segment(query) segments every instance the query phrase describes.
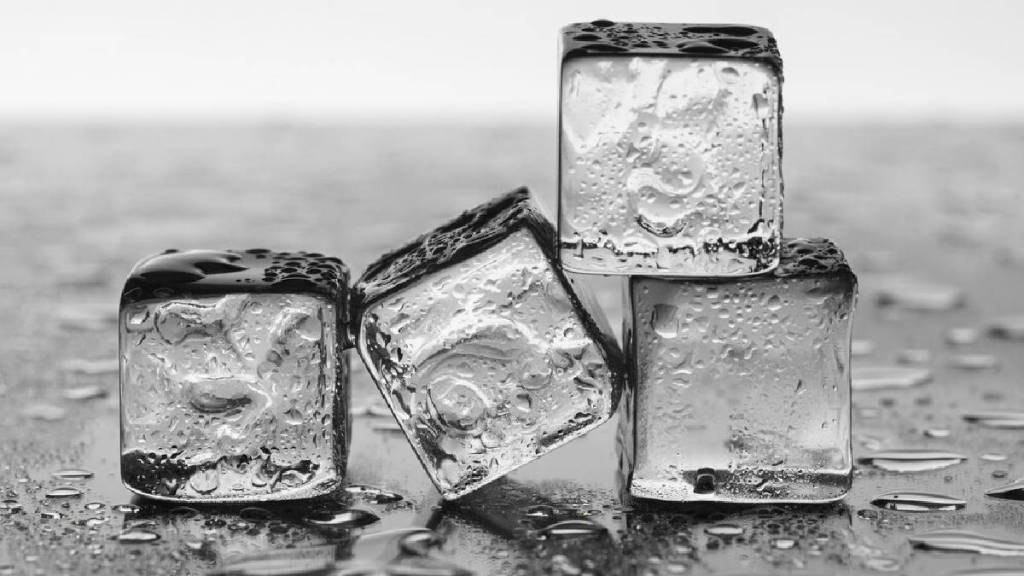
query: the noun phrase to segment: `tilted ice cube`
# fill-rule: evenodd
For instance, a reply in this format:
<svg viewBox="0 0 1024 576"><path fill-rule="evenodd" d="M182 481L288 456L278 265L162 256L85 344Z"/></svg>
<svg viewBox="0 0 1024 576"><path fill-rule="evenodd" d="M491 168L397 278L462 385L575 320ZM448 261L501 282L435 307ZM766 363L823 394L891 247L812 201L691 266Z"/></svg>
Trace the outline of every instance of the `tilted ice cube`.
<svg viewBox="0 0 1024 576"><path fill-rule="evenodd" d="M122 294L120 320L122 472L123 483L139 494L165 500L222 502L308 498L339 489L344 477L349 439L347 357L340 352L348 311L348 270L339 260L317 254L252 251L170 251L141 261L132 271Z"/></svg>
<svg viewBox="0 0 1024 576"><path fill-rule="evenodd" d="M356 286L360 317L357 349L431 479L448 500L470 492L601 424L612 416L617 404L623 372L617 345L584 308L563 272L554 263L554 228L537 210L525 189L520 189L474 209L372 264Z"/></svg>
<svg viewBox="0 0 1024 576"><path fill-rule="evenodd" d="M673 501L774 502L821 502L839 499L849 490L852 468L850 438L850 342L857 281L838 248L825 239L789 239L783 244L781 264L772 274L733 280L631 278L627 298L626 341L631 374L624 397L619 440L621 467L630 493L637 497Z"/></svg>
<svg viewBox="0 0 1024 576"><path fill-rule="evenodd" d="M770 31L747 26L620 23L597 21L563 28L560 125L560 258L566 269L582 273L687 276L742 276L769 270L777 265L782 219L781 130L781 61Z"/></svg>

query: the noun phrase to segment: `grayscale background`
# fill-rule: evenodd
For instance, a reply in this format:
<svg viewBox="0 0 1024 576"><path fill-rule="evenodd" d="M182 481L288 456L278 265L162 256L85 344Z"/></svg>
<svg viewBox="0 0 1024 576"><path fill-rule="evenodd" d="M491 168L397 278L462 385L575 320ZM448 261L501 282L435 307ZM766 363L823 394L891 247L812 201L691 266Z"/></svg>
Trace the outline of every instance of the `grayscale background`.
<svg viewBox="0 0 1024 576"><path fill-rule="evenodd" d="M479 574L899 573L936 575L1024 565L1024 557L914 549L908 538L935 529L954 529L1013 542L1002 547L1024 555L1024 502L986 498L985 491L1024 475L1022 431L989 429L964 421L964 413L991 410L1024 411L1024 343L990 336L992 322L1024 314L1024 52L1018 43L1024 3L1004 1L730 2L632 1L435 2L11 0L0 7L0 347L0 574L199 574L240 563L252 573L282 573L281 553L376 565L393 557L402 528L430 526L442 542L432 557ZM827 507L692 509L623 506L615 489L614 422L538 461L456 506L443 506L391 419L372 416L380 398L353 355L354 438L350 479L403 494L400 504L352 503L382 518L364 529L325 533L301 522L301 509L273 510L270 517L248 518L235 509L185 510L147 505L130 514L114 508L133 501L118 478L116 310L121 283L135 260L164 248L268 248L318 251L342 257L357 275L375 257L481 201L525 183L552 208L556 197L558 30L562 23L595 19L747 23L773 29L785 61L785 234L830 237L844 249L861 280L854 367L894 366L904 349L928 349L931 381L913 388L854 393L854 456L900 447L953 451L967 460L942 470L904 475L861 466L847 500ZM963 511L917 513L882 510L869 502L880 493L908 489L964 498ZM527 512L548 505L564 518L586 518L608 529L597 538L540 539ZM620 323L619 285L611 280L594 282L613 324ZM142 545L117 541L116 535L141 525L162 538ZM914 306L925 294L962 295L959 306ZM723 521L743 527L743 537L721 539L705 529ZM46 499L46 491L70 484L85 492L80 498ZM89 480L55 479L51 473L69 467L94 472ZM963 368L963 354L982 354L993 366ZM975 329L970 343L950 343L953 328Z"/></svg>

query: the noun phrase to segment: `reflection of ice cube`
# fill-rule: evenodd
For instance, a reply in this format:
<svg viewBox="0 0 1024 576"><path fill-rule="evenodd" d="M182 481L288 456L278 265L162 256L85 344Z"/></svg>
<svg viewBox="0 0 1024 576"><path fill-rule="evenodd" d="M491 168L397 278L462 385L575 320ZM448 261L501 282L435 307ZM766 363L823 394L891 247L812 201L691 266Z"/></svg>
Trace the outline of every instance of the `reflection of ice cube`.
<svg viewBox="0 0 1024 576"><path fill-rule="evenodd" d="M347 374L345 354L336 355L337 313L335 304L322 297L298 294L232 294L126 304L121 316L123 462L125 479L130 488L148 495L173 499L202 499L218 501L307 497L333 490L345 469L336 444L345 444L341 389Z"/></svg>
<svg viewBox="0 0 1024 576"><path fill-rule="evenodd" d="M628 301L632 307L626 326L633 363L620 432L620 450L630 491L633 496L665 500L760 501L827 501L839 498L849 489L851 469L850 438L850 344L856 280L837 249L825 240L791 240L784 246L781 266L771 275L726 282L713 279L680 280L632 277Z"/></svg>
<svg viewBox="0 0 1024 576"><path fill-rule="evenodd" d="M375 264L359 283L364 293L392 277L388 267L405 267L398 284L362 303L359 351L427 471L446 498L454 498L479 487L606 421L615 409L622 370L609 336L600 332L542 246L554 236L550 224L540 219L524 190L473 210L454 223ZM484 241L473 240L491 231Z"/></svg>
<svg viewBox="0 0 1024 576"><path fill-rule="evenodd" d="M635 273L684 276L746 275L771 269L777 264L781 222L782 187L779 144L780 80L770 65L745 60L622 54L567 59L563 64L561 110L560 241L562 262L571 271L592 273Z"/></svg>

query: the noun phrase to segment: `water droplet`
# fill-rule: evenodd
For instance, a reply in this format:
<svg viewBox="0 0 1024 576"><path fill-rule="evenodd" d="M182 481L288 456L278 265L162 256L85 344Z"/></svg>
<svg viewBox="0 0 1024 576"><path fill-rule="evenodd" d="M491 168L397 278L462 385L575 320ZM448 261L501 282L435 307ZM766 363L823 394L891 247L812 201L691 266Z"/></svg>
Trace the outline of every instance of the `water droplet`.
<svg viewBox="0 0 1024 576"><path fill-rule="evenodd" d="M85 385L81 386L77 386L65 389L62 393L62 397L68 400L77 401L84 401L105 398L108 394L106 389L98 385Z"/></svg>
<svg viewBox="0 0 1024 576"><path fill-rule="evenodd" d="M0 512L7 514L13 514L22 511L22 506L17 500L11 499L6 499L1 501L0 502Z"/></svg>
<svg viewBox="0 0 1024 576"><path fill-rule="evenodd" d="M592 521L580 519L582 520L566 520L554 523L547 526L540 530L540 534L546 538L557 539L594 537L603 535L606 531L604 527Z"/></svg>
<svg viewBox="0 0 1024 576"><path fill-rule="evenodd" d="M967 457L961 454L949 452L920 449L903 449L877 452L869 456L858 459L858 463L872 466L887 471L903 473L928 471L940 469L955 465L966 461Z"/></svg>
<svg viewBox="0 0 1024 576"><path fill-rule="evenodd" d="M945 336L946 343L955 346L960 346L974 344L980 339L981 333L977 328L969 327L955 327L946 331Z"/></svg>
<svg viewBox="0 0 1024 576"><path fill-rule="evenodd" d="M777 549L784 550L788 550L794 548L796 545L796 541L792 539L788 538L778 538L772 541L772 547Z"/></svg>
<svg viewBox="0 0 1024 576"><path fill-rule="evenodd" d="M116 541L127 544L138 544L154 542L160 539L160 535L151 531L134 528L123 532L116 536Z"/></svg>
<svg viewBox="0 0 1024 576"><path fill-rule="evenodd" d="M349 529L360 528L364 527L379 521L379 517L370 511L352 508L352 509L336 512L320 512L307 515L304 519L307 523L317 526L324 527Z"/></svg>
<svg viewBox="0 0 1024 576"><path fill-rule="evenodd" d="M876 497L870 502L875 506L886 509L907 512L953 511L963 509L966 504L966 500L942 495L912 492L890 492Z"/></svg>
<svg viewBox="0 0 1024 576"><path fill-rule="evenodd" d="M965 421L989 428L1002 429L1024 429L1024 412L1002 411L992 411L990 412L966 413L962 417Z"/></svg>
<svg viewBox="0 0 1024 576"><path fill-rule="evenodd" d="M207 468L195 472L189 480L189 486L199 494L209 494L213 492L219 487L220 477L219 471L215 468Z"/></svg>
<svg viewBox="0 0 1024 576"><path fill-rule="evenodd" d="M992 322L989 327L989 333L994 337L1009 340L1024 340L1024 315L1017 315L1015 316L1008 316Z"/></svg>
<svg viewBox="0 0 1024 576"><path fill-rule="evenodd" d="M83 491L73 487L59 487L46 492L45 496L48 498L71 498L83 496Z"/></svg>
<svg viewBox="0 0 1024 576"><path fill-rule="evenodd" d="M91 502L84 505L85 510L94 511L99 510L105 508L105 504L101 502Z"/></svg>
<svg viewBox="0 0 1024 576"><path fill-rule="evenodd" d="M111 358L85 359L70 359L65 361L60 364L60 370L67 373L88 376L96 376L110 374L116 374L119 370L119 362L117 357Z"/></svg>
<svg viewBox="0 0 1024 576"><path fill-rule="evenodd" d="M350 485L344 490L352 495L377 504L387 504L401 501L405 498L400 494L376 487L365 485Z"/></svg>
<svg viewBox="0 0 1024 576"><path fill-rule="evenodd" d="M58 478L72 480L83 480L92 478L95 474L93 472L81 469L62 469L52 473L52 476Z"/></svg>
<svg viewBox="0 0 1024 576"><path fill-rule="evenodd" d="M999 364L998 360L994 355L985 353L971 353L967 354L958 354L951 357L949 362L952 367L965 370L983 370L996 368Z"/></svg>
<svg viewBox="0 0 1024 576"><path fill-rule="evenodd" d="M112 507L113 511L124 514L136 514L141 510L138 506L131 504L120 504Z"/></svg>
<svg viewBox="0 0 1024 576"><path fill-rule="evenodd" d="M944 428L930 428L923 431L923 433L926 437L939 439L951 437L951 430Z"/></svg>
<svg viewBox="0 0 1024 576"><path fill-rule="evenodd" d="M953 286L929 282L918 279L894 276L882 280L879 284L877 294L877 303L881 306L894 306L908 310L928 312L952 310L965 304L966 298L962 290Z"/></svg>
<svg viewBox="0 0 1024 576"><path fill-rule="evenodd" d="M1024 479L1019 479L1011 483L986 491L985 495L993 498L1013 500L1024 500Z"/></svg>
<svg viewBox="0 0 1024 576"><path fill-rule="evenodd" d="M21 413L25 416L33 419L52 422L64 419L66 415L66 409L53 405L36 403L38 404L31 404L22 409Z"/></svg>
<svg viewBox="0 0 1024 576"><path fill-rule="evenodd" d="M1000 462L1005 461L1009 458L1007 454L999 453L983 453L980 458L984 461L991 462Z"/></svg>
<svg viewBox="0 0 1024 576"><path fill-rule="evenodd" d="M744 530L743 528L737 525L725 523L720 523L709 526L705 528L705 533L716 536L739 536L743 534Z"/></svg>
<svg viewBox="0 0 1024 576"><path fill-rule="evenodd" d="M972 532L953 530L940 530L912 536L908 539L914 547L923 549L966 552L970 552L986 555L1009 557L1024 556L1024 542L1004 540L986 536Z"/></svg>
<svg viewBox="0 0 1024 576"><path fill-rule="evenodd" d="M866 391L892 389L904 389L922 385L931 381L932 377L931 371L923 368L899 366L878 366L858 367L854 366L852 373L852 389L856 391Z"/></svg>
<svg viewBox="0 0 1024 576"><path fill-rule="evenodd" d="M442 542L440 537L434 532L427 529L412 532L402 537L399 543L399 547L402 553L419 556L425 556L429 554L431 549L438 547Z"/></svg>

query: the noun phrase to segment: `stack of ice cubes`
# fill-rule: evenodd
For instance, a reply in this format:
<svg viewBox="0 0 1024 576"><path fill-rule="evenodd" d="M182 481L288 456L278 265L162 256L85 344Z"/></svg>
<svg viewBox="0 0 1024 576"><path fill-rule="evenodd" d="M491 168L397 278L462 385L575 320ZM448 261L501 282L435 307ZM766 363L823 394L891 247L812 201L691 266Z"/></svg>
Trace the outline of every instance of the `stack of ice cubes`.
<svg viewBox="0 0 1024 576"><path fill-rule="evenodd" d="M565 27L562 41L559 254L564 268L584 273L626 276L624 340L629 367L619 432L620 466L624 487L632 497L674 501L773 502L825 502L843 497L851 482L849 353L856 280L840 251L826 239L782 239L781 114L781 59L770 31L751 26L619 23L601 20Z"/></svg>
<svg viewBox="0 0 1024 576"><path fill-rule="evenodd" d="M343 486L350 433L346 345L354 345L431 480L447 500L467 494L612 419L623 397L619 439L621 477L630 496L671 501L822 502L843 497L851 480L849 351L856 279L837 248L825 239L782 239L781 60L770 32L749 26L614 23L600 20L563 29L559 211L556 230L524 188L505 194L379 258L350 289L347 270L339 259L308 252L236 251L168 251L139 262L125 285L120 316L122 475L126 484L141 495L172 501L234 502L309 498L333 493ZM625 356L584 284L569 273L616 275L626 279Z"/></svg>

